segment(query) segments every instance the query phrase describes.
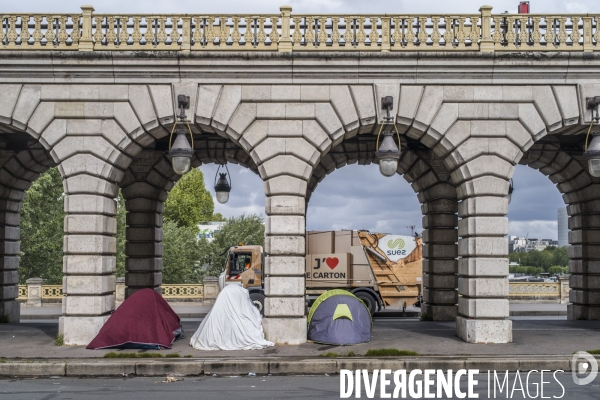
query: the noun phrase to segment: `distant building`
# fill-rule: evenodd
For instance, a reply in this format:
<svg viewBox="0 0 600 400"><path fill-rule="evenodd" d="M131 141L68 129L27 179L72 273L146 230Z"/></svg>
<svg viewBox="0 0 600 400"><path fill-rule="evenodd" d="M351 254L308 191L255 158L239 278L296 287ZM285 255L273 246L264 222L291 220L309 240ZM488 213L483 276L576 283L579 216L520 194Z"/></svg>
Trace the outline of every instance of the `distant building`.
<svg viewBox="0 0 600 400"><path fill-rule="evenodd" d="M559 208L557 213L558 219L558 247L568 246L568 235L569 231L568 224L568 216L566 207L564 208Z"/></svg>
<svg viewBox="0 0 600 400"><path fill-rule="evenodd" d="M509 236L509 253L516 252L528 252L534 250L541 251L545 249L550 246L558 246L558 240L548 239L525 238L514 236Z"/></svg>
<svg viewBox="0 0 600 400"><path fill-rule="evenodd" d="M214 235L219 232L221 228L226 222L207 222L198 225L199 231L197 237L198 239L202 238L206 238L210 243L214 239Z"/></svg>

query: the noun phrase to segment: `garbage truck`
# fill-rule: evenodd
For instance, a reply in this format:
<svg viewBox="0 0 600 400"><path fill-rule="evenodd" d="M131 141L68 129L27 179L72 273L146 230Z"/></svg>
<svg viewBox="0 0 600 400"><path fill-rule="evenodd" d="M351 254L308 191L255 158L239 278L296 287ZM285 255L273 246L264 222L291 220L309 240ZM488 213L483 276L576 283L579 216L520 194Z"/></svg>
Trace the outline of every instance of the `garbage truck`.
<svg viewBox="0 0 600 400"><path fill-rule="evenodd" d="M362 230L343 230L339 231L306 231L306 261L305 265L306 301L308 307L321 294L330 289L346 289L363 301L372 314L387 306L405 309L408 304L420 307L422 296L422 238L418 236L405 236L371 232ZM242 245L229 248L225 269L219 278L220 289L229 284L238 284L249 290L251 299L257 308L263 313L264 303L264 254L262 246L252 245Z"/></svg>

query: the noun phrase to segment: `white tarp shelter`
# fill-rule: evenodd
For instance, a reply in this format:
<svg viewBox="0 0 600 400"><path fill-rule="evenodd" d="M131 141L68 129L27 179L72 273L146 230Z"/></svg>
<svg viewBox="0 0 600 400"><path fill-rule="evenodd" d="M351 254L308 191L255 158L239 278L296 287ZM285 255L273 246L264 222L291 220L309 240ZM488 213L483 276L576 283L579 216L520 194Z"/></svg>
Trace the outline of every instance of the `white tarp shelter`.
<svg viewBox="0 0 600 400"><path fill-rule="evenodd" d="M229 284L219 294L211 310L204 319L190 341L191 346L199 350L245 350L260 349L275 345L265 339L262 326L262 319L259 311L253 304L250 299L248 290L238 285Z"/></svg>

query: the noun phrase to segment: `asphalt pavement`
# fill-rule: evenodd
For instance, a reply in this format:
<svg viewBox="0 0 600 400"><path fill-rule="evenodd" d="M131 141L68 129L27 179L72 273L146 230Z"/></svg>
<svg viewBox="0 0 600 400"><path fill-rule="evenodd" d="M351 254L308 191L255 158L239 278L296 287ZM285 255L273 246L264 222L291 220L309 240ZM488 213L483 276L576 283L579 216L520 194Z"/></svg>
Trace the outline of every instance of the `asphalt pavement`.
<svg viewBox="0 0 600 400"><path fill-rule="evenodd" d="M101 400L108 398L112 400L159 400L185 398L218 400L319 399L340 399L340 376L259 376L252 377L192 377L170 383L162 382L167 378L72 379L68 378L15 380L0 380L0 400L76 400L80 399ZM488 388L487 372L473 376L478 382L474 387L474 392L480 399L495 398L560 398L568 400L585 400L598 399L600 394L600 377L584 387L575 385L569 373L557 373L555 381L553 374L544 373L543 380L540 373L533 373L528 377L524 374L518 378L514 373L508 375L507 384L502 392L497 386L494 396L493 374ZM363 385L359 398L353 392L350 398L368 399ZM467 393L467 379L461 379L461 392ZM377 384L374 398L380 398L380 388ZM434 382L431 392L436 393L438 388ZM393 383L386 393L393 393ZM540 390L542 380L544 389L543 396ZM418 398L408 393L406 398ZM521 390L518 381L522 382L523 393ZM436 397L440 398L459 398L457 397ZM501 380L506 376L502 373Z"/></svg>

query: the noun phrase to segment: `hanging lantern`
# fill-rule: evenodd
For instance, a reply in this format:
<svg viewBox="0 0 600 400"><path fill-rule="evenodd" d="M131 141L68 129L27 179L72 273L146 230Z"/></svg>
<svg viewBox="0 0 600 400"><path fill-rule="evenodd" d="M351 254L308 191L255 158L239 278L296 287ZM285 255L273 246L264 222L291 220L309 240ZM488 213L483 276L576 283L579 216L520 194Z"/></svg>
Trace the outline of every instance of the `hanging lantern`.
<svg viewBox="0 0 600 400"><path fill-rule="evenodd" d="M512 198L512 194L514 190L513 180L511 179L510 178L509 185L508 195L504 197L508 200L508 203L510 204Z"/></svg>
<svg viewBox="0 0 600 400"><path fill-rule="evenodd" d="M184 130L177 129L175 132L177 136L168 154L171 156L172 166L175 173L182 175L188 172L191 167L191 159L194 153L186 137L188 133Z"/></svg>
<svg viewBox="0 0 600 400"><path fill-rule="evenodd" d="M384 137L381 144L375 153L376 157L379 161L379 167L381 174L387 177L393 176L397 172L398 164L401 152L395 142L393 136L394 132L383 132Z"/></svg>
<svg viewBox="0 0 600 400"><path fill-rule="evenodd" d="M595 121L597 125L600 121L600 95L587 99L587 109L592 109L592 118L586 138L584 153L584 157L588 162L588 169L590 174L594 177L600 177L600 132L590 132ZM591 133L592 139L588 146L589 134ZM596 115L594 117L594 110Z"/></svg>
<svg viewBox="0 0 600 400"><path fill-rule="evenodd" d="M401 152L399 148L400 144L400 137L394 122L391 122L395 119L390 115L390 111L393 106L393 96L387 96L382 98L382 107L387 111L387 115L384 119L384 123L382 124L377 138L375 155L379 163L379 167L381 174L387 177L393 176L397 172L398 164ZM386 131L382 132L384 125L393 123L394 131ZM393 136L395 132L398 138L398 146L395 142ZM383 139L380 147L379 143L379 138L383 133Z"/></svg>
<svg viewBox="0 0 600 400"><path fill-rule="evenodd" d="M184 110L189 108L189 96L182 95L178 95L178 106L180 110L180 114L176 118L169 140L169 154L174 172L180 175L187 173L191 167L191 159L194 153L193 148L193 136ZM181 124L185 123L188 129L175 129L178 123ZM175 141L172 142L173 133L177 134ZM189 134L191 141L191 146L186 137Z"/></svg>
<svg viewBox="0 0 600 400"><path fill-rule="evenodd" d="M231 178L228 169L226 165L220 165L217 170L215 177L215 184L214 188L216 195L217 201L222 204L227 203L229 198L229 194L231 190ZM220 173L219 171L223 166L227 171L224 173Z"/></svg>

